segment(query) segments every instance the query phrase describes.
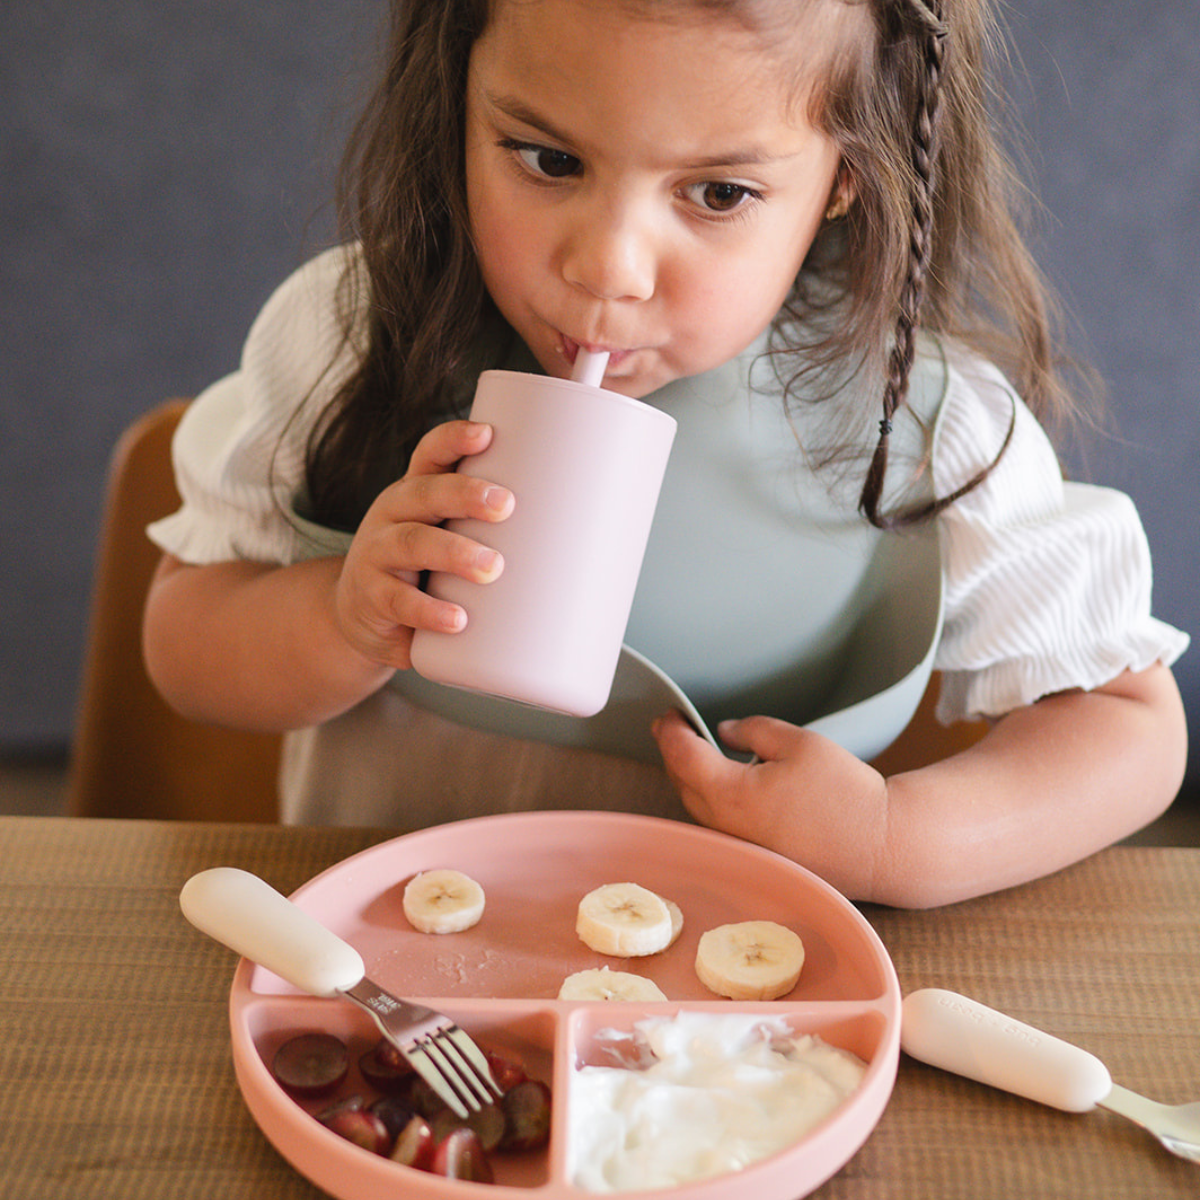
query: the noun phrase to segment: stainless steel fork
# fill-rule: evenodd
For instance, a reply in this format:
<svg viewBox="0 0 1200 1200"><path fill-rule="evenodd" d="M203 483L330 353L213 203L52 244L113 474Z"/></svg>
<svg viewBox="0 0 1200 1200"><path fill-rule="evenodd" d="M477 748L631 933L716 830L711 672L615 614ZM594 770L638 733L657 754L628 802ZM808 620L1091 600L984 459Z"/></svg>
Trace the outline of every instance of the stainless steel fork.
<svg viewBox="0 0 1200 1200"><path fill-rule="evenodd" d="M181 909L193 925L240 955L258 963L304 991L319 997L344 997L369 1012L379 1029L452 1110L463 1118L501 1096L482 1051L450 1017L393 996L366 977L364 961L354 948L254 874L236 868L220 867L201 872L187 881L180 894Z"/></svg>

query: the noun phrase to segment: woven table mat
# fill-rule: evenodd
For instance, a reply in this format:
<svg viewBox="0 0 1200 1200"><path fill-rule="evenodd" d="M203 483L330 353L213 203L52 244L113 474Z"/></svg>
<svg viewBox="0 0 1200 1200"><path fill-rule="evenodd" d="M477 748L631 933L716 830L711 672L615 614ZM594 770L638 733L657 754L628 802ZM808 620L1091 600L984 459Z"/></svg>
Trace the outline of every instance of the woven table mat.
<svg viewBox="0 0 1200 1200"><path fill-rule="evenodd" d="M323 1194L292 1170L259 1131L243 1103L232 1071L227 1006L234 959L190 927L178 912L178 890L193 872L214 865L244 866L287 893L324 869L392 834L376 831L0 817L0 951L0 1199L12 1200L313 1200ZM893 956L904 992L924 986L950 987L1086 1048L1106 1062L1116 1082L1168 1103L1200 1098L1200 850L1116 848L1038 883L932 912L863 909ZM1043 1197L1162 1198L1200 1195L1200 1168L1174 1158L1134 1125L1105 1111L1066 1115L903 1059L891 1103L869 1141L838 1175L813 1194L826 1200L1036 1200Z"/></svg>

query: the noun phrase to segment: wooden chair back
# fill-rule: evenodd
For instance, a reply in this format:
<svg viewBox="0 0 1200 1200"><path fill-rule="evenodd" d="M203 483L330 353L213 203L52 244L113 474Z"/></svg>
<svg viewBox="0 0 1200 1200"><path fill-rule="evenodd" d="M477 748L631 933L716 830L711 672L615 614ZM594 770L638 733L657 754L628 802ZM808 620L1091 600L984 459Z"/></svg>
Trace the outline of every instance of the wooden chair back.
<svg viewBox="0 0 1200 1200"><path fill-rule="evenodd" d="M170 442L188 401L171 399L140 418L122 434L111 457L97 555L90 616L68 786L67 811L76 816L274 823L278 818L277 778L281 738L195 724L178 715L162 700L145 671L141 646L142 610L160 553L144 533L148 523L175 510L180 502L171 464Z"/></svg>

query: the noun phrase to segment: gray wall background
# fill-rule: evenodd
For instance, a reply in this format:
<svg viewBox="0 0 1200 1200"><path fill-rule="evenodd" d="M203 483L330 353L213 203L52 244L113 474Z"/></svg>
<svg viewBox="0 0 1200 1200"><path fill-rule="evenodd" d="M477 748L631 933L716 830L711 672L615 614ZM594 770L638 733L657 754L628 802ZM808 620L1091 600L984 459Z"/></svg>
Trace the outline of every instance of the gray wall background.
<svg viewBox="0 0 1200 1200"><path fill-rule="evenodd" d="M128 422L167 395L192 394L234 366L248 325L274 285L331 236L330 181L343 136L364 89L368 60L384 15L382 2L119 0L12 0L0 20L0 755L64 747L72 727L104 470L111 444ZM1028 132L1035 186L1047 208L1039 246L1041 260L1072 306L1080 331L1075 347L1098 365L1110 388L1117 436L1094 441L1075 471L1130 492L1143 514L1156 562L1155 612L1194 635L1200 634L1200 576L1195 567L1200 517L1200 282L1200 0L1166 0L1134 10L1118 0L1014 0L1008 18L1015 49L1015 100ZM1175 668L1196 730L1200 727L1200 649L1193 649ZM1191 779L1200 775L1200 752L1193 749Z"/></svg>

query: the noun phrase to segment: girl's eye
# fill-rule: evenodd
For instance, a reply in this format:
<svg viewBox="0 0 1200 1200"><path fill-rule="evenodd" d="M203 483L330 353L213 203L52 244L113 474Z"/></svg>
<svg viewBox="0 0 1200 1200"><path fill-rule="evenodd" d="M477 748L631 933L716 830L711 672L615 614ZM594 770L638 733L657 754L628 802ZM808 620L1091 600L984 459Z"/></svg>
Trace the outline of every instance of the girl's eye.
<svg viewBox="0 0 1200 1200"><path fill-rule="evenodd" d="M706 210L716 214L724 214L731 213L745 206L747 202L758 198L756 193L746 186L728 182L708 182L694 185L689 190L693 200Z"/></svg>
<svg viewBox="0 0 1200 1200"><path fill-rule="evenodd" d="M507 148L513 150L529 170L536 175L554 179L564 178L577 174L581 166L580 159L561 150L529 144L510 143Z"/></svg>

